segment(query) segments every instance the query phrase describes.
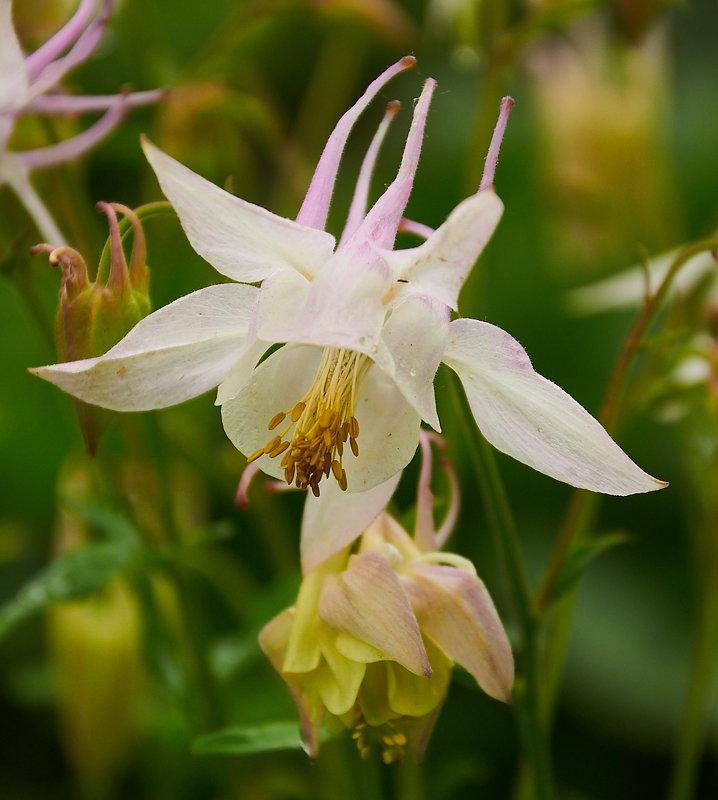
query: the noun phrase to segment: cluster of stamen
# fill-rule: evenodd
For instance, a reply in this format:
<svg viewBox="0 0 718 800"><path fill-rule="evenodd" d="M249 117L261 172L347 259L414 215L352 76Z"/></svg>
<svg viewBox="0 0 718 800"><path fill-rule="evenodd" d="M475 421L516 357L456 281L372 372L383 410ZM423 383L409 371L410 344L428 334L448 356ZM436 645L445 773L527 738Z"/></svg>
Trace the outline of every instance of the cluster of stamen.
<svg viewBox="0 0 718 800"><path fill-rule="evenodd" d="M362 759L367 760L370 756L372 744L378 744L382 749L382 761L386 764L391 764L400 761L404 757L407 740L406 734L396 729L395 725L391 720L379 728L372 728L362 719L354 728L352 734Z"/></svg>
<svg viewBox="0 0 718 800"><path fill-rule="evenodd" d="M309 488L316 497L320 494L319 483L322 478L333 475L342 490L347 490L347 476L342 464L344 447L347 443L354 456L358 456L359 424L353 413L357 391L371 363L368 357L355 351L335 348L325 348L317 374L307 394L290 411L281 411L273 416L267 427L272 432L286 422L286 426L263 447L249 457L249 463L266 454L271 458L283 455L281 464L286 482L303 489ZM285 438L293 430L290 439Z"/></svg>

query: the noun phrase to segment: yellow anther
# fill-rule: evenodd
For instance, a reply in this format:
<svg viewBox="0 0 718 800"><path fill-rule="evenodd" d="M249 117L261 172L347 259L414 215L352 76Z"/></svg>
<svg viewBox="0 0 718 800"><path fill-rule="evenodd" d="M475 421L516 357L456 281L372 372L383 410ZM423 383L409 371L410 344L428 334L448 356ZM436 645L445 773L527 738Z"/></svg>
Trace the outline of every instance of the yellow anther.
<svg viewBox="0 0 718 800"><path fill-rule="evenodd" d="M278 443L278 445L268 452L269 457L273 458L282 453L290 447L290 443L286 441Z"/></svg>
<svg viewBox="0 0 718 800"><path fill-rule="evenodd" d="M398 760L399 754L396 750L392 749L385 749L382 753L382 760L384 764L391 764Z"/></svg>
<svg viewBox="0 0 718 800"><path fill-rule="evenodd" d="M367 760L369 758L370 754L370 748L368 747L364 747L360 749L360 755L363 760Z"/></svg>
<svg viewBox="0 0 718 800"><path fill-rule="evenodd" d="M279 412L271 419L268 425L268 429L272 430L278 426L286 417L286 412Z"/></svg>
<svg viewBox="0 0 718 800"><path fill-rule="evenodd" d="M263 455L264 455L265 451L263 447L253 453L248 457L247 462L248 464L251 463L256 460Z"/></svg>
<svg viewBox="0 0 718 800"><path fill-rule="evenodd" d="M403 733L399 732L394 735L394 743L401 747L405 746L407 743L407 736Z"/></svg>
<svg viewBox="0 0 718 800"><path fill-rule="evenodd" d="M354 415L354 405L357 394L371 363L367 356L350 350L326 347L315 378L307 394L288 411L280 411L271 418L268 428L273 431L289 418L289 423L279 429L279 435L271 439L264 448L253 455L251 461L266 453L271 457L283 456L281 463L285 478L290 485L293 480L299 488L310 488L315 496L319 495L321 479L332 475L344 491L347 487L347 477L342 465L344 443L348 441L355 456L360 452L356 441L360 427Z"/></svg>
<svg viewBox="0 0 718 800"><path fill-rule="evenodd" d="M354 439L358 438L359 434L359 424L356 418L352 416L348 421L349 423L350 431L351 435Z"/></svg>
<svg viewBox="0 0 718 800"><path fill-rule="evenodd" d="M328 408L325 408L321 413L318 420L320 425L325 429L331 426L335 419L335 412Z"/></svg>
<svg viewBox="0 0 718 800"><path fill-rule="evenodd" d="M280 436L275 436L265 445L264 450L268 454L278 446L282 441Z"/></svg>

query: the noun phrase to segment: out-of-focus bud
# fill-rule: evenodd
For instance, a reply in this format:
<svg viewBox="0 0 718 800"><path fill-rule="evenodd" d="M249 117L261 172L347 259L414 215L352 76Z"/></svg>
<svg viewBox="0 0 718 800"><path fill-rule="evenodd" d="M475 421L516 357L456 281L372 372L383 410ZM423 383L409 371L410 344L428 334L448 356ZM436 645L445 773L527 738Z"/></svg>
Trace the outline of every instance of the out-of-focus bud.
<svg viewBox="0 0 718 800"><path fill-rule="evenodd" d="M61 742L70 767L75 775L82 798L100 800L113 794L113 782L120 772L137 732L137 712L142 683L142 665L140 653L141 625L140 611L134 596L123 579L117 577L100 592L87 599L52 606L47 617L47 631L56 698L57 716ZM90 539L87 523L67 506L61 506L55 528L55 549L58 556L82 546ZM84 494L90 482L86 471L75 469L63 480L60 491Z"/></svg>
<svg viewBox="0 0 718 800"><path fill-rule="evenodd" d="M146 262L146 242L141 222L135 212L122 204L99 202L97 208L107 214L110 230L110 267L108 276L103 276L101 265L94 283L90 281L86 262L78 251L68 247L54 247L48 244L39 244L31 249L31 254L47 253L51 264L62 268L63 272L60 300L55 321L55 334L58 359L63 362L95 357L101 355L120 340L141 319L150 312L149 287L149 268ZM75 400L75 405L88 452L91 457L95 454L99 437L106 426L108 412ZM116 212L124 214L131 222L134 235L133 247L129 266L124 252Z"/></svg>
<svg viewBox="0 0 718 800"><path fill-rule="evenodd" d="M564 264L575 280L580 269L586 277L634 260L636 241L654 252L680 238L679 219L665 155L664 127L661 123L666 104L664 70L666 50L663 32L655 29L637 46L629 46L612 36L597 20L576 29L567 40L548 40L532 57L535 78L539 134L544 151L540 160L543 169L542 184L546 193L548 221L551 227L552 258L558 269Z"/></svg>

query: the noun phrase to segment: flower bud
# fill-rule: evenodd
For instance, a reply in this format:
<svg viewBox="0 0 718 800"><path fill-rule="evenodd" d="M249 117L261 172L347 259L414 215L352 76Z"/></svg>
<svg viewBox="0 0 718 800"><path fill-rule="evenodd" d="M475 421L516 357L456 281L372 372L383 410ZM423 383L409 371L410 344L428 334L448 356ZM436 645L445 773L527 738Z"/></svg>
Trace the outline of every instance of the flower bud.
<svg viewBox="0 0 718 800"><path fill-rule="evenodd" d="M61 746L83 797L100 798L111 795L113 784L124 768L128 754L138 735L138 711L142 696L144 678L140 648L141 630L140 608L125 578L115 577L100 591L87 598L52 605L47 614L47 633ZM54 550L60 555L79 549L89 541L91 533L87 522L69 504L60 506L54 529ZM83 499L91 482L86 464L72 470L61 479L60 492Z"/></svg>
<svg viewBox="0 0 718 800"><path fill-rule="evenodd" d="M149 268L146 262L146 246L143 228L136 213L120 203L97 203L97 208L107 214L110 230L110 261L109 276L104 277L101 263L94 282L90 281L86 262L78 251L68 247L55 248L48 244L39 244L31 249L31 254L48 253L50 265L62 267L63 272L60 300L55 321L55 337L59 361L64 362L90 358L101 355L120 340L136 323L150 312L149 287ZM95 454L99 437L107 422L107 412L75 400L75 405L89 455ZM116 212L121 212L130 220L134 235L134 242L129 266L124 253Z"/></svg>

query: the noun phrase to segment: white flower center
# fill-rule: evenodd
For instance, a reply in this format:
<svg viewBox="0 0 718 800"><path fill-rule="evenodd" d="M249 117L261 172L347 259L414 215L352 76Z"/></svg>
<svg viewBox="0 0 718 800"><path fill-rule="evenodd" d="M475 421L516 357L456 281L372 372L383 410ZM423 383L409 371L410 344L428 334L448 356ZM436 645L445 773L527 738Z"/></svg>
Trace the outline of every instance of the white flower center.
<svg viewBox="0 0 718 800"><path fill-rule="evenodd" d="M359 425L354 415L355 398L371 363L367 356L352 350L328 347L324 349L322 359L312 385L304 397L290 411L280 411L269 421L268 430L275 430L289 417L289 424L262 448L251 455L247 462L253 461L265 454L272 458L284 454L281 462L286 482L301 488L310 488L315 496L319 496L319 481L332 474L343 491L347 488L346 473L342 465L344 445L347 441L355 457L359 454L358 443ZM291 439L284 439L293 428Z"/></svg>

